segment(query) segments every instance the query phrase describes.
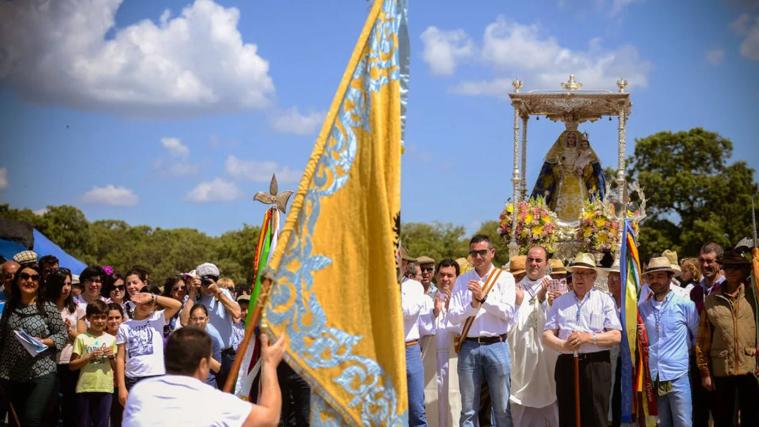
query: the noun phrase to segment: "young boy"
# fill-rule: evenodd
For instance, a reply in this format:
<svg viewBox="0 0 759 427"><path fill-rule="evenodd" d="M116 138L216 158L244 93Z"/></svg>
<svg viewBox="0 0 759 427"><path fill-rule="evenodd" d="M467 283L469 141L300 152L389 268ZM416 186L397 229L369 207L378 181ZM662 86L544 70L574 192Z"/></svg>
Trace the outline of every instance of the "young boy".
<svg viewBox="0 0 759 427"><path fill-rule="evenodd" d="M105 333L108 314L108 305L99 299L87 304L86 317L90 325L86 333L78 335L74 343L73 352L69 366L73 370L81 369L76 388L77 411L79 415L77 425L83 427L107 427L114 388L114 377L113 372L115 365L116 344L114 336Z"/></svg>

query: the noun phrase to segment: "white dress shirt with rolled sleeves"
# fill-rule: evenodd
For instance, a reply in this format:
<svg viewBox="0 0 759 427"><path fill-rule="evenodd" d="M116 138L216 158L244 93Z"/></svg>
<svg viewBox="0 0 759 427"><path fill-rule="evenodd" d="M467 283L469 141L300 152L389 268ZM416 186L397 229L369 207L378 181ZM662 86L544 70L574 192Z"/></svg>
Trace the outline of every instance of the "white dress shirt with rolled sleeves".
<svg viewBox="0 0 759 427"><path fill-rule="evenodd" d="M610 330L621 330L621 324L616 310L616 306L611 296L594 288L587 292L580 301L572 290L556 299L550 309L545 323L544 330L559 330L558 338L566 340L572 332L587 332L595 334ZM584 343L579 348L579 353L590 353L610 350L591 343ZM570 350L562 353L572 353Z"/></svg>
<svg viewBox="0 0 759 427"><path fill-rule="evenodd" d="M503 270L497 280L486 297L485 301L477 308L471 307L472 295L468 288L469 280L477 280L483 287L489 275L495 267L492 264L487 273L481 276L473 269L459 276L455 283L447 316L447 321L454 325L458 325L460 330L467 318L471 316L476 316L468 332L467 337L493 337L507 334L514 322L515 312L515 283L513 275Z"/></svg>
<svg viewBox="0 0 759 427"><path fill-rule="evenodd" d="M412 279L407 279L401 283L401 301L404 325L404 334L406 342L420 339L420 318L425 315L432 309L424 292L424 289L421 283Z"/></svg>

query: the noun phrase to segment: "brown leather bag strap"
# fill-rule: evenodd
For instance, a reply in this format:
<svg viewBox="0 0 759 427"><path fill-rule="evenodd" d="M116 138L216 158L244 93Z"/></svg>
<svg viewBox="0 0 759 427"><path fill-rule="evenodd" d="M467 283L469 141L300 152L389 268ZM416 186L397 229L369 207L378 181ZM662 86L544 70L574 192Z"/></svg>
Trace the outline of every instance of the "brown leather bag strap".
<svg viewBox="0 0 759 427"><path fill-rule="evenodd" d="M467 317L464 323L461 334L456 341L455 346L455 350L457 353L459 352L476 316L476 315ZM485 285L483 288L483 299L485 299L493 287L501 273L502 269L496 267L491 272L486 280Z"/></svg>

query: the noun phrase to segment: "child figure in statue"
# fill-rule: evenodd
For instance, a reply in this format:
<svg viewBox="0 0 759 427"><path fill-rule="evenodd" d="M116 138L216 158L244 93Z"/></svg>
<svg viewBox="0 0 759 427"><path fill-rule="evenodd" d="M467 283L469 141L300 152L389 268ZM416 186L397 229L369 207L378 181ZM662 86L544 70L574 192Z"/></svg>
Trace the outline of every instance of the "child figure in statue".
<svg viewBox="0 0 759 427"><path fill-rule="evenodd" d="M584 202L588 199L604 198L605 180L599 160L590 145L587 137L576 130L576 124L569 123L547 154L533 191L531 197L543 196L548 207L555 212L559 220L568 223L575 223L579 219Z"/></svg>

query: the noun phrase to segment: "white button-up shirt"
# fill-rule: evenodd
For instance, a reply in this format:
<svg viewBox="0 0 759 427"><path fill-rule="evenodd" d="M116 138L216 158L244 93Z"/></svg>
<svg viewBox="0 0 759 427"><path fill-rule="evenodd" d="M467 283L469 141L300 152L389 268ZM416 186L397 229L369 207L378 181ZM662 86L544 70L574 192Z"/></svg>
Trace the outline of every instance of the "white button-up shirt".
<svg viewBox="0 0 759 427"><path fill-rule="evenodd" d="M477 280L483 287L489 275L495 267L491 265L487 273L480 277L474 268L459 276L456 281L452 292L447 319L452 325L459 325L459 332L467 317L476 316L468 332L467 337L491 337L498 336L508 333L514 320L515 312L515 282L513 276L504 270L489 292L484 303L478 308L471 307L472 297L467 285L470 280Z"/></svg>
<svg viewBox="0 0 759 427"><path fill-rule="evenodd" d="M566 340L572 332L580 332L601 333L607 330L622 330L621 325L612 296L593 288L586 293L582 300L578 299L575 293L571 291L557 298L549 310L544 330L558 331L558 338ZM590 353L609 350L588 342L579 347L579 353ZM572 353L570 350L564 353Z"/></svg>
<svg viewBox="0 0 759 427"><path fill-rule="evenodd" d="M404 334L406 342L420 339L420 318L424 315L431 309L428 302L429 298L425 295L423 285L418 281L411 279L407 279L401 283L401 301L404 325Z"/></svg>

